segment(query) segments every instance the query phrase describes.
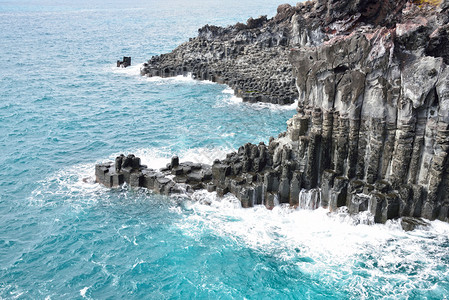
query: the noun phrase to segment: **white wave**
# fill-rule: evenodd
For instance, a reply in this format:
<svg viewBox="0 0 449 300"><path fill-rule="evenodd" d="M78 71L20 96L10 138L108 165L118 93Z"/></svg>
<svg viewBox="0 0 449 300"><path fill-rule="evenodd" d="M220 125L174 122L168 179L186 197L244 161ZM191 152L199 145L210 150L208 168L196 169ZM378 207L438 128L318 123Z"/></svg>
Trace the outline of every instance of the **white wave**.
<svg viewBox="0 0 449 300"><path fill-rule="evenodd" d="M161 85L166 84L184 83L197 84L218 84L208 80L200 80L194 79L190 73L187 74L187 76L180 75L172 77L165 77L167 78L156 76L151 77L141 76L140 74L140 70L143 66L143 64L136 64L138 65L133 65L126 68L119 68L115 66L111 67L112 72L119 74L123 74L129 76L138 76L140 80L146 81ZM221 92L226 95L223 99L227 104L237 104L241 105L242 103L254 109L287 110L293 110L297 108L298 102L297 98L292 104L288 105L281 105L269 103L265 103L261 102L253 103L243 102L242 98L236 96L233 89L225 84L226 88Z"/></svg>
<svg viewBox="0 0 449 300"><path fill-rule="evenodd" d="M235 135L235 133L233 132L229 133L225 133L220 136L224 137L234 137Z"/></svg>
<svg viewBox="0 0 449 300"><path fill-rule="evenodd" d="M116 65L109 67L109 70L113 72L113 73L136 77L140 80L146 81L161 85L164 84L185 83L198 84L216 84L211 81L203 80L199 80L193 79L191 73L188 73L187 76L180 75L172 77L165 77L155 76L149 77L145 76L141 76L140 71L143 66L143 63L135 65L133 65L125 68L121 67L116 67Z"/></svg>
<svg viewBox="0 0 449 300"><path fill-rule="evenodd" d="M226 87L222 92L223 95L224 93L224 97L221 99L224 100L226 104L241 104L243 103L243 99L241 97L237 97L235 94L234 90L228 86L226 86Z"/></svg>
<svg viewBox="0 0 449 300"><path fill-rule="evenodd" d="M141 76L142 80L143 80L157 84L161 85L164 84L188 83L191 84L217 84L213 82L205 80L197 80L192 77L190 73L188 73L187 76L180 75L172 77L165 77L153 76L151 77Z"/></svg>
<svg viewBox="0 0 449 300"><path fill-rule="evenodd" d="M95 195L108 189L95 183L95 163L89 164L79 164L62 169L45 179L39 182L40 186L33 191L29 199L32 204L40 206L51 206L57 203L50 201L49 203L48 199L63 199L63 201L71 201L78 196L87 195ZM85 201L92 203L96 201L97 197L86 197ZM56 195L61 197L49 197L49 195ZM77 208L81 209L81 206L75 205Z"/></svg>
<svg viewBox="0 0 449 300"><path fill-rule="evenodd" d="M249 106L254 109L259 110L264 110L264 109L284 111L295 110L298 104L298 100L295 100L294 103L287 105L283 105L268 103L261 102L253 103L243 102L244 104ZM234 96L232 97L231 98L230 102L234 102L237 100L232 99L232 98L236 98L238 97ZM237 98L239 99L241 99L242 98Z"/></svg>
<svg viewBox="0 0 449 300"><path fill-rule="evenodd" d="M232 95L232 96L226 99L229 104L244 104L243 99L234 95ZM247 105L250 103L245 103Z"/></svg>
<svg viewBox="0 0 449 300"><path fill-rule="evenodd" d="M181 162L184 161L189 161L206 164L212 164L215 159L222 159L226 158L226 154L236 150L228 147L216 147L210 148L202 147L200 148L192 148L185 151L180 154L180 158Z"/></svg>
<svg viewBox="0 0 449 300"><path fill-rule="evenodd" d="M224 159L227 153L229 153L236 150L228 147L200 147L198 148L192 148L184 150L178 153L172 151L168 149L152 148L143 148L130 152L141 158L141 162L146 165L150 168L157 169L165 167L169 163L172 156L177 155L181 162L189 161L191 162L207 164L212 164L215 159Z"/></svg>
<svg viewBox="0 0 449 300"><path fill-rule="evenodd" d="M146 263L146 261L142 260L141 260L137 261L137 262L133 264L132 269L136 268L138 265Z"/></svg>
<svg viewBox="0 0 449 300"><path fill-rule="evenodd" d="M292 104L286 105L281 105L269 103L259 102L254 103L244 102L242 98L235 95L234 90L228 87L222 91L223 95L220 100L229 105L244 105L252 109L259 110L269 109L270 110L295 110L298 104L297 98ZM219 103L217 106L218 107L222 106Z"/></svg>
<svg viewBox="0 0 449 300"><path fill-rule="evenodd" d="M169 149L161 148L141 148L139 149L132 150L127 153L123 153L126 155L131 153L141 158L141 164L147 165L149 168L158 169L165 167L168 162L170 162L171 154ZM110 156L110 160L114 160L116 156L120 155L122 153L117 153Z"/></svg>
<svg viewBox="0 0 449 300"><path fill-rule="evenodd" d="M234 90L228 86L228 87L223 90L222 93L227 94L234 94Z"/></svg>
<svg viewBox="0 0 449 300"><path fill-rule="evenodd" d="M57 204L54 200L50 201L47 199L62 199L62 201L68 202L77 210L82 210L88 205L95 204L100 198L104 201L108 201L108 193L109 189L101 185L95 183L95 164L107 161L114 161L116 156L122 153L113 153L107 159L103 159L96 162L84 164L79 164L67 167L56 172L50 176L39 182L39 186L32 192L29 198L30 203L37 206L53 206ZM212 164L215 159L224 159L227 153L234 151L234 149L224 147L206 148L201 147L199 148L192 148L176 153L167 148L143 148L131 150L123 154L132 153L141 158L141 163L147 165L149 168L158 169L165 167L170 161L172 155L178 155L181 162L189 161L199 163Z"/></svg>
<svg viewBox="0 0 449 300"><path fill-rule="evenodd" d="M294 110L297 108L298 104L298 99L296 99L292 104L286 105L280 105L276 104L259 102L258 103L250 104L260 109L281 110Z"/></svg>
<svg viewBox="0 0 449 300"><path fill-rule="evenodd" d="M296 266L300 272L306 274L324 286L341 287L347 290L352 298L365 298L376 294L380 298L387 295L391 298L407 298L412 291L434 291L437 296L449 293L436 283L449 279L449 268L447 260L447 251L449 243L449 224L438 221L430 222L430 227L408 232L403 231L398 221L390 221L383 225L354 225L354 220L344 213L330 214L325 209L309 210L296 210L282 205L269 210L262 206L245 209L241 208L240 201L231 195L218 199L216 194L199 191L194 194L191 200L186 200L185 208L195 213L185 214L183 209L171 210L178 213L182 216L176 225L187 235L200 239L211 232L231 242L260 251ZM84 209L86 202L93 203L99 199L107 200L109 190L93 182L95 163L71 166L59 171L41 182L40 186L32 194L32 201L41 205L54 205L47 202L49 198L70 202L75 208ZM233 149L221 148L197 148L185 150L181 153L173 153L168 149L147 148L130 151L141 157L143 162L151 167L164 166L173 154L177 154L182 161L210 163L216 158L222 158ZM124 230L122 237L135 245L137 244L135 237L126 235ZM61 197L48 197L50 193Z"/></svg>
<svg viewBox="0 0 449 300"><path fill-rule="evenodd" d="M398 221L390 221L386 224L364 225L355 225L352 220L343 214L331 214L325 209L309 210L296 210L286 206L277 206L271 211L262 206L245 209L240 208L239 201L234 197L229 195L222 199L217 198L215 193L200 191L193 196L193 200L186 207L196 213L184 216L178 225L188 235L199 239L211 231L229 240L271 255L296 265L301 272L307 274L313 278L331 286L340 286L348 291L352 298L364 298L370 295L386 295L403 298L410 294L412 290L427 290L435 288L432 280L445 280L449 274L449 267L447 263L447 245L449 241L449 224L433 220L429 229L420 229L410 232L403 231ZM379 286L383 287L383 291L376 290Z"/></svg>
<svg viewBox="0 0 449 300"><path fill-rule="evenodd" d="M84 288L80 290L80 296L84 298L86 298L86 293L90 287L90 286L88 287L84 287Z"/></svg>
<svg viewBox="0 0 449 300"><path fill-rule="evenodd" d="M126 75L127 76L139 76L140 78L140 69L143 67L143 63L140 64L132 65L125 68L121 67L116 67L116 65L110 67L110 69L113 73Z"/></svg>
<svg viewBox="0 0 449 300"><path fill-rule="evenodd" d="M23 297L21 297L24 293L25 292L21 291L19 286L15 284L13 285L15 286L11 285L0 284L0 299L3 299L1 295L6 295L10 296L7 298L12 299L18 299Z"/></svg>

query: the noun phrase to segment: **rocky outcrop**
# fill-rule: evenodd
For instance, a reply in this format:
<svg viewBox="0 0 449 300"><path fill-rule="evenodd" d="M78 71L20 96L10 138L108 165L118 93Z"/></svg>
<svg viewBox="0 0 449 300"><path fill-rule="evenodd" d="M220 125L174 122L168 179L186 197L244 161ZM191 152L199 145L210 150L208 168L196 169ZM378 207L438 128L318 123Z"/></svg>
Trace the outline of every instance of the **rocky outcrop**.
<svg viewBox="0 0 449 300"><path fill-rule="evenodd" d="M291 104L298 97L294 79L292 75L292 67L288 60L290 32L290 20L295 10L289 5L279 6L277 15L269 21L265 15L255 19L251 18L244 24L240 23L225 28L207 25L198 30L198 36L181 45L170 53L153 57L141 68L141 75L167 77L180 75L189 76L201 80L207 80L228 85L234 90L235 94L246 102L265 102L277 104Z"/></svg>
<svg viewBox="0 0 449 300"><path fill-rule="evenodd" d="M108 187L118 187L125 183L132 187L143 187L161 194L169 195L174 194L181 194L186 195L190 194L195 190L206 188L206 183L210 182L212 178L212 171L210 166L191 162L179 163L178 157L173 157L167 167L159 170L150 169L140 163L140 158L136 157L132 154L125 156L122 154L115 159L115 162L110 162L96 165L95 173L96 181Z"/></svg>
<svg viewBox="0 0 449 300"><path fill-rule="evenodd" d="M291 22L288 36L289 58L299 97L297 114L287 122L287 131L270 140L269 144L246 144L223 160L216 160L212 166L180 164L176 157L167 168L158 171L148 170L136 162L129 166L136 158L117 158L115 166L111 163L97 166L97 181L109 186L117 185L124 181L137 186L144 186L167 194L180 191L189 192L202 187L221 195L230 192L240 199L243 207L263 204L270 208L279 203L288 203L292 206L306 209L327 208L331 211L344 210L351 214L367 212L375 222L382 223L389 219L404 217L406 229L426 222L414 221L408 217L449 220L449 93L448 40L449 0L434 4L407 1L333 0L319 0L299 3L296 7L283 6L276 17L269 21L262 18L228 28L210 27L201 29L199 38L176 49L170 56L189 57L189 53L181 54L182 50L201 42L231 41L226 36L236 37L239 25L245 33L258 28L270 28L271 33L287 28L286 21ZM146 67L149 73L158 60L164 62L162 55ZM276 50L266 47L264 53L281 49L278 42ZM257 44L246 44L245 49L255 48ZM223 71L217 62L215 73ZM253 70L261 67L253 64ZM207 69L214 64L206 64Z"/></svg>
<svg viewBox="0 0 449 300"><path fill-rule="evenodd" d="M127 57L125 56L122 61L118 60L117 61L117 67L120 67L125 68L129 66L131 66L131 57Z"/></svg>
<svg viewBox="0 0 449 300"><path fill-rule="evenodd" d="M289 55L296 78L299 95L298 114L289 121L287 144L306 166L301 171L306 173L313 186L321 186L324 196L330 199L330 208L335 209L332 203L342 192L346 194L345 201L338 202L336 206L346 205L351 213L367 209L375 215L378 222L400 216L422 216L429 219L447 220L449 210L448 177L449 114L448 105L449 69L447 65L447 50L442 49L447 44L448 1L436 6L426 4L418 5L409 1L333 1L329 0L297 4L297 12L292 18L292 46L296 47ZM348 9L339 10L343 2L350 4ZM324 20L315 16L325 14ZM295 150L305 146L307 151Z"/></svg>

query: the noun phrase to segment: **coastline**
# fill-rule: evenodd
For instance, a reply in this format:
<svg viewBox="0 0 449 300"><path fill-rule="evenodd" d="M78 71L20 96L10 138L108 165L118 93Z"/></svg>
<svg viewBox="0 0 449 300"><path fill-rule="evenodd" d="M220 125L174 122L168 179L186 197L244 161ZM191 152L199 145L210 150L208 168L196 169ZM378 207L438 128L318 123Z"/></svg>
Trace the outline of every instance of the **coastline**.
<svg viewBox="0 0 449 300"><path fill-rule="evenodd" d="M280 5L276 16L270 19L265 16L261 16L255 19L249 18L245 24L239 23L226 27L219 27L211 25L206 25L198 30L198 36L180 45L170 53L154 56L141 68L141 75L149 77L157 76L164 77L192 74L193 79L206 80L230 86L234 91L235 95L244 101L253 103L260 102L284 105L293 103L298 96L294 78L292 74L292 67L288 61L289 20L293 13L290 5Z"/></svg>
<svg viewBox="0 0 449 300"><path fill-rule="evenodd" d="M302 181L297 207L283 202L278 191L271 208L266 201L243 209L241 200L231 193L221 196L203 189L168 196L143 187L132 187L126 183L111 189L95 182L95 165L131 153L141 158L141 164L159 172L177 154L180 163L191 162L213 166L215 158L228 165L226 156L246 143L269 145L269 137L289 129L292 133L280 138L284 147L291 147L292 174L308 170L309 157L293 158L302 143L308 143L305 154L309 151L313 134L317 135L317 157L323 157L325 131L315 119L307 119L307 114L318 116L316 108L322 107L322 119L328 118L324 110L334 106L323 96L300 98L298 107L307 99L326 99L323 103L309 102L303 109L309 127L300 135L294 134L295 126L284 124L296 112L285 105L243 102L225 85L183 77L141 77L139 62L147 61L151 56L169 52L191 37L206 23L224 26L259 15L274 16L278 3L270 0L262 3L247 1L222 2L218 1L133 2L97 0L86 2L35 0L0 4L3 49L8 59L4 60L0 112L3 131L0 206L0 298L56 299L60 298L97 299L107 298L152 299L190 298L211 299L229 298L306 299L416 298L443 299L449 294L448 271L449 223L440 220L428 221L411 231L409 217L403 216L377 224L362 202L356 215L343 205L332 211L321 206L325 199L321 182L308 191ZM345 145L341 117L333 113L331 163L338 162L334 151ZM372 126L367 121L356 138L372 148ZM335 85L340 88L341 81L327 63L325 71L309 77L311 83L328 75L336 76ZM367 199L372 191L362 178L366 188L355 197L348 192L346 201ZM118 69L114 61L123 55L132 56L132 66ZM420 25L418 33L407 40L419 41L434 25ZM374 158L361 144L357 149L367 162ZM338 69L340 75L354 71L355 65L346 64ZM428 127L425 148L432 149L432 130ZM326 23L332 15L322 11L315 19ZM366 22L363 28L368 33L375 27L367 17L361 17ZM226 176L230 189L236 189L239 182L231 183L239 177ZM298 15L308 19L307 13L290 3ZM339 4L354 13L352 4L339 0ZM232 172L242 164L244 160L230 163ZM321 83L310 85L322 96ZM313 165L320 176L322 160ZM256 187L257 179L240 187ZM293 46L289 49L305 50L307 46ZM417 129L422 130L423 119L419 119ZM369 106L364 97L362 112ZM438 18L430 16L425 19L431 23ZM375 101L378 113L384 107ZM289 143L290 136L302 140ZM251 161L251 169L261 155ZM308 30L308 24L296 26ZM416 144L410 134L410 145Z"/></svg>
<svg viewBox="0 0 449 300"><path fill-rule="evenodd" d="M264 16L224 28L207 25L200 29L198 37L191 39L170 53L154 57L142 66L141 75L168 77L191 74L196 79L228 84L237 96L241 96L245 102L270 102L283 104L291 102L290 91L285 101L272 94L268 98L258 91L253 92L252 86L260 87L266 78L257 75L250 80L243 79L250 66L256 75L264 66L263 61L274 53L281 54L278 73L288 73L290 67L296 79L294 86L299 94L297 114L287 122L287 131L279 134L278 139L270 138L269 144L246 144L222 160L215 160L212 165L193 165L179 162L177 157L172 158L172 162L159 171L146 169L135 156L117 158L116 162L96 166L97 181L111 187L126 182L132 186L154 189L160 193L167 194L204 189L222 196L229 192L235 195L245 207L263 204L269 208L282 203L314 209L321 207L336 211L344 206L352 215L368 211L377 224L401 217L449 220L449 204L443 191L449 186L448 175L443 171L448 163L445 141L447 134L446 107L440 104L446 101L447 77L446 58L443 53L427 54L426 43L415 46L411 55L406 37L416 35L422 38L441 29L448 16L430 4L420 7L408 1L402 1L395 12L386 10L393 3L385 2L374 10L354 18L351 10L331 11L333 1L328 0L323 7L317 2L298 3L296 7L280 5L276 16L269 20ZM416 27L403 25L403 19L421 20L422 16L436 16L429 22L420 24L429 28L427 32L419 32ZM281 79L275 87L266 85L268 92L277 91L279 87L292 88ZM415 95L420 79L425 81L425 90ZM283 65L288 44L289 69ZM254 65L237 63L253 58ZM326 20L317 19L316 15L325 14L329 14ZM309 193L306 200L301 199L303 189ZM444 40L431 49L444 47ZM409 57L409 62L400 62L404 55ZM406 50L399 52L395 48L403 46ZM411 138L415 143L412 148L408 145ZM423 148L424 142L434 149ZM419 73L412 74L415 67Z"/></svg>
<svg viewBox="0 0 449 300"><path fill-rule="evenodd" d="M192 81L199 82L207 84L218 84L226 86L222 93L232 95L231 100L230 98L228 102L238 104L243 103L249 105L254 109L261 109L284 110L295 110L298 105L298 99L293 99L293 103L281 105L269 102L253 101L245 101L244 98L240 97L236 94L234 89L226 83L222 83L214 82L208 79L194 78L190 72L174 76L165 77L157 76L142 76L140 73L144 63L139 64L135 65L125 68L116 68L115 66L111 66L111 70L116 73L120 74L124 74L135 77L139 76L143 80L151 82L158 82L162 80L167 80L168 83L170 80L177 81Z"/></svg>

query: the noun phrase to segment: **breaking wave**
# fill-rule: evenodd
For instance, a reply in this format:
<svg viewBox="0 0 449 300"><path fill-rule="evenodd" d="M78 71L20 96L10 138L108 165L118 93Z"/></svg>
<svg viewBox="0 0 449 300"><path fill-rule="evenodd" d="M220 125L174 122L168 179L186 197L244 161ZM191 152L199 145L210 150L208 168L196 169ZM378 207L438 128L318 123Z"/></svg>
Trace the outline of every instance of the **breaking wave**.
<svg viewBox="0 0 449 300"><path fill-rule="evenodd" d="M269 210L262 206L244 209L240 207L240 203L235 197L228 195L221 199L214 193L199 191L193 197L186 205L186 209L195 213L185 215L178 225L188 235L193 235L199 238L212 232L219 236L230 239L242 245L274 256L278 259L295 265L299 271L330 288L337 286L346 291L351 298L358 299L391 297L396 299L424 295L432 295L436 298L445 298L449 291L445 285L449 273L447 252L449 248L449 224L434 220L429 227L407 232L403 231L398 220L389 221L386 225L380 224L371 225L357 224L346 212L330 213L326 209L307 210L295 209L282 205Z"/></svg>

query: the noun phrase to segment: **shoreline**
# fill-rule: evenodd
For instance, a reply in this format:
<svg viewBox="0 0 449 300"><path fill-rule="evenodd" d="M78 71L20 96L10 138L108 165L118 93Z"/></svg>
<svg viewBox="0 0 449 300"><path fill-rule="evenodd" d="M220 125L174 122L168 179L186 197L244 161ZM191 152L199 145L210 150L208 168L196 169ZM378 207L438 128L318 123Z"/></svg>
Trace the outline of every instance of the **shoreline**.
<svg viewBox="0 0 449 300"><path fill-rule="evenodd" d="M290 26L289 19L294 13L290 5L280 5L276 16L270 19L263 15L256 19L250 18L246 24L239 23L226 27L219 27L207 24L198 30L198 36L180 45L170 53L154 56L144 64L140 75L150 77L156 76L163 77L174 77L180 75L186 76L190 73L194 79L205 80L227 85L234 90L234 94L245 102L255 103L260 102L284 105L293 103L298 96L291 65L288 60L289 50L288 43Z"/></svg>
<svg viewBox="0 0 449 300"><path fill-rule="evenodd" d="M226 86L222 93L225 94L230 94L233 96L228 101L236 104L243 103L250 105L255 109L264 108L278 110L295 110L298 105L298 98L294 99L292 103L283 105L274 104L270 102L264 102L258 101L254 102L246 101L243 98L236 95L234 89L226 83L221 83L210 81L212 80L194 78L190 72L187 72L184 76L183 74L174 76L167 77L155 76L143 76L138 74L138 72L134 73L138 68L140 72L144 63L140 63L142 64L134 65L126 68L122 68L110 67L115 72L113 73L124 74L131 76L137 76L142 77L143 80L148 80L151 82L156 82L160 80L169 80L190 81L190 80L207 84L218 84Z"/></svg>
<svg viewBox="0 0 449 300"><path fill-rule="evenodd" d="M449 57L445 56L445 27L449 19L447 8L426 4L422 7L407 0L401 0L396 10L391 10L393 4L387 1L381 3L379 7L354 7L348 10L341 7L333 11L333 0L298 3L296 7L280 5L276 16L268 21L265 16L248 20L247 25L239 23L225 28L207 25L200 29L198 36L181 45L172 52L154 57L141 68L141 76L171 77L191 73L194 79L206 80L229 85L237 97L243 95L243 101L285 103L277 98L278 92L267 98L257 89L262 86L269 92L294 88L299 95L297 113L287 123L287 130L265 144L245 144L222 160L215 160L212 165L182 163L174 156L171 163L159 171L149 170L133 155L117 157L115 163L99 164L96 168L97 181L111 187L126 182L132 186L143 186L164 194L179 193L183 190L205 188L222 196L229 192L235 195L245 208L264 203L269 209L280 203L288 203L292 206L302 205L301 194L303 190L310 191L306 206L312 209L323 207L335 211L345 207L351 215L369 211L377 224L401 217L449 220L449 190L448 123ZM420 32L417 26L407 26L409 20L414 20L429 30ZM277 79L267 77L267 64ZM410 45L409 37L415 37L419 43ZM275 87L268 83L267 78L275 80ZM428 39L434 39L433 44L424 43ZM280 54L279 58L272 60L273 54ZM354 0L344 0L349 6ZM364 14L356 14L359 8Z"/></svg>

